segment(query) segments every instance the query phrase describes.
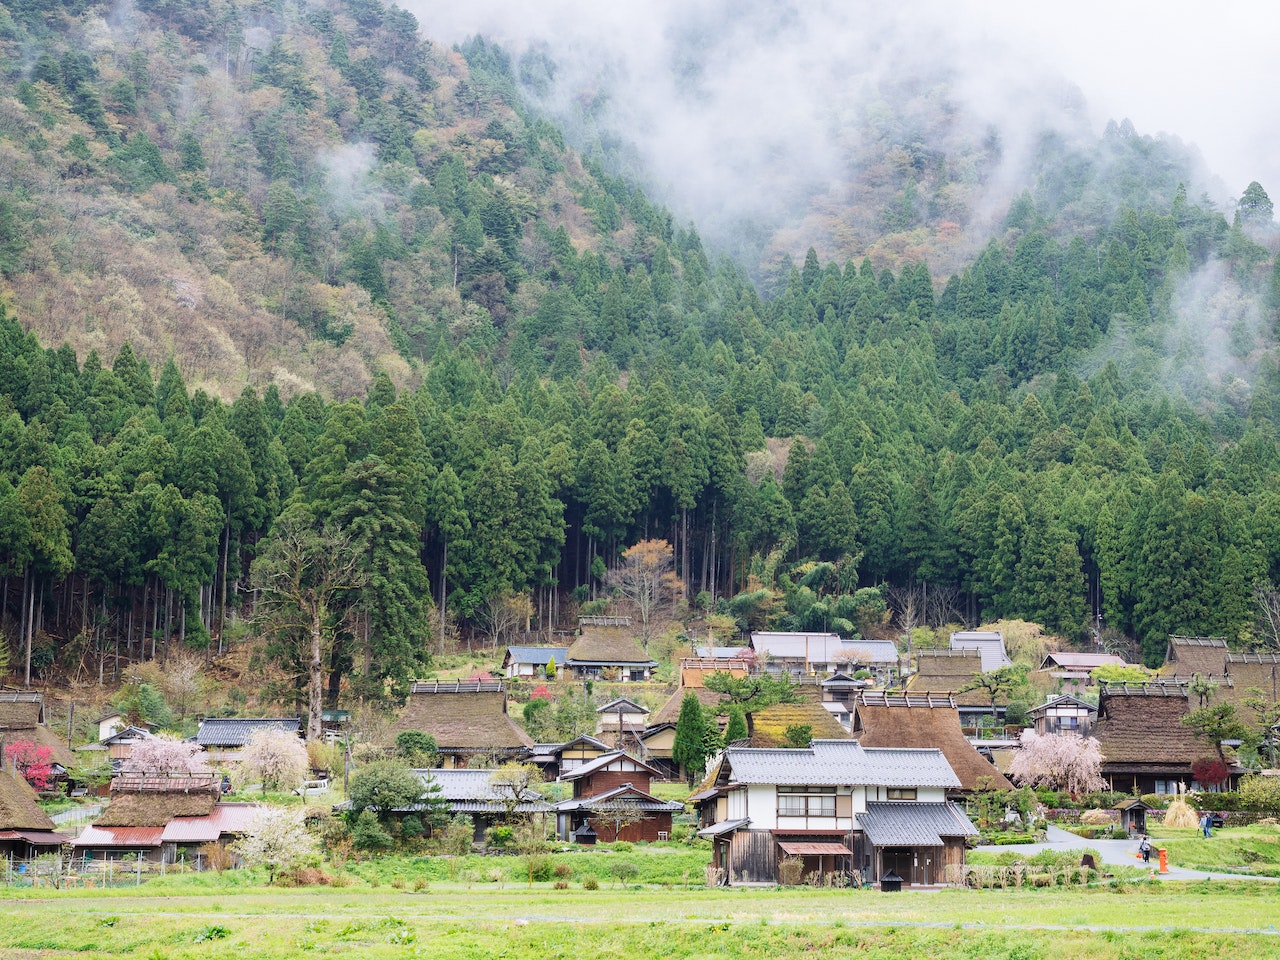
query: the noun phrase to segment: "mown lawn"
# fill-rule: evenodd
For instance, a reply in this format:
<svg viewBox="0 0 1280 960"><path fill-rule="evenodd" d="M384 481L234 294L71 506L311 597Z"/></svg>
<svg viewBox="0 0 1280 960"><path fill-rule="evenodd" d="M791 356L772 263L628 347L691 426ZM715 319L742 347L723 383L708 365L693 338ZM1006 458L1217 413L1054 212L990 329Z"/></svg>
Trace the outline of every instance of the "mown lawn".
<svg viewBox="0 0 1280 960"><path fill-rule="evenodd" d="M645 886L555 889L550 885L432 883L417 891L357 881L346 887L272 888L242 884L260 873L166 879L125 891L16 891L0 902L0 957L53 957L73 953L80 957L271 958L338 955L356 957L522 958L747 957L847 956L894 958L906 956L1022 960L1088 957L1107 960L1280 957L1278 884L1251 881L1184 884L1162 882L1035 890L966 890L889 894L868 890L738 890Z"/></svg>

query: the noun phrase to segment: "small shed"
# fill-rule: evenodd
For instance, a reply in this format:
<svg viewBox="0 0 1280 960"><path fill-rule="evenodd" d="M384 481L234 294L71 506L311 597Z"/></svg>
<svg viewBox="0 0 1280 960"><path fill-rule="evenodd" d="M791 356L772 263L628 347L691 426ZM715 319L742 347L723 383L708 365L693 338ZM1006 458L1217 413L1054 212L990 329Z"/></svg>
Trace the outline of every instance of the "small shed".
<svg viewBox="0 0 1280 960"><path fill-rule="evenodd" d="M1149 805L1139 798L1131 798L1115 805L1113 809L1119 812L1119 826L1126 830L1130 835L1147 833L1146 818L1147 814L1156 808Z"/></svg>

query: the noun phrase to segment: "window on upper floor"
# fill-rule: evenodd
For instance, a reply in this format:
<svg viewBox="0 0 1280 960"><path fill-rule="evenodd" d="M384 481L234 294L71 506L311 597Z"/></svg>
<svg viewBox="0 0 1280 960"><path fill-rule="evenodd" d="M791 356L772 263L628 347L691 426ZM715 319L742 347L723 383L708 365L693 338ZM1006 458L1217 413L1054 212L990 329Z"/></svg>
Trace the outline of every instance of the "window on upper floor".
<svg viewBox="0 0 1280 960"><path fill-rule="evenodd" d="M777 786L778 806L778 816L783 817L836 817L836 788L832 786L788 786Z"/></svg>
<svg viewBox="0 0 1280 960"><path fill-rule="evenodd" d="M917 788L887 788L887 800L894 800L915 801L917 798Z"/></svg>

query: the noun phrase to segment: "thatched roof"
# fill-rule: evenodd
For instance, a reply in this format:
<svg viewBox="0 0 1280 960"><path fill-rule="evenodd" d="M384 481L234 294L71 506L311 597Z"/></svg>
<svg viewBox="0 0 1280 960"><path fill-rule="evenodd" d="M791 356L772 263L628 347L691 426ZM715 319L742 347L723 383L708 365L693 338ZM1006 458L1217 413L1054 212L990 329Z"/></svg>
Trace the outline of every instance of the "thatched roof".
<svg viewBox="0 0 1280 960"><path fill-rule="evenodd" d="M10 697L2 697L0 701L0 730L11 731L17 729L33 728L39 725L42 707L41 701L34 699L25 699L17 700Z"/></svg>
<svg viewBox="0 0 1280 960"><path fill-rule="evenodd" d="M1162 675L1190 680L1197 673L1207 678L1222 677L1225 671L1228 652L1226 641L1220 637L1170 636Z"/></svg>
<svg viewBox="0 0 1280 960"><path fill-rule="evenodd" d="M705 712L714 712L728 696L700 686L678 688L657 712L649 718L648 726L653 727L668 723L677 724L684 696L688 693L694 693ZM723 726L727 721L727 716L717 718Z"/></svg>
<svg viewBox="0 0 1280 960"><path fill-rule="evenodd" d="M595 626L583 625L581 636L568 649L565 662L571 665L575 663L592 664L614 664L657 665L647 653L629 626Z"/></svg>
<svg viewBox="0 0 1280 960"><path fill-rule="evenodd" d="M989 706L990 698L986 692L980 689L959 693L982 672L982 656L980 651L975 649L948 650L922 650L917 653L917 672L908 681L906 692L913 694L942 693L954 693L959 706Z"/></svg>
<svg viewBox="0 0 1280 960"><path fill-rule="evenodd" d="M416 685L404 710L391 729L392 734L410 730L432 734L442 752L457 753L478 753L497 750L514 750L534 745L533 741L509 717L506 707L506 693L500 688L495 690L461 687L456 690L448 685L433 689L424 685Z"/></svg>
<svg viewBox="0 0 1280 960"><path fill-rule="evenodd" d="M164 827L175 817L182 816L186 817L205 816L212 812L217 801L217 795L211 792L157 792L123 793L114 798L95 822L95 826L110 827Z"/></svg>
<svg viewBox="0 0 1280 960"><path fill-rule="evenodd" d="M1217 755L1216 747L1179 721L1194 707L1184 686L1172 684L1146 684L1130 686L1101 684L1099 714L1092 735L1099 741L1104 759L1102 772L1137 771L1152 770L1189 772L1194 760Z"/></svg>
<svg viewBox="0 0 1280 960"><path fill-rule="evenodd" d="M747 720L751 747L762 748L774 748L790 746L785 732L791 727L808 725L811 729L810 739L815 740L849 740L851 736L820 702L806 700L799 703L778 704L747 714Z"/></svg>
<svg viewBox="0 0 1280 960"><path fill-rule="evenodd" d="M855 700L852 734L864 747L921 748L935 748L941 750L966 791L978 790L980 778L989 778L994 789L1008 789L1013 786L995 766L979 754L962 733L958 711L952 700L869 694L864 694Z"/></svg>
<svg viewBox="0 0 1280 960"><path fill-rule="evenodd" d="M1236 706L1238 718L1243 722L1256 726L1257 718L1253 710L1244 704L1244 700L1261 695L1262 699L1272 703L1280 702L1280 654L1268 653L1250 653L1246 654L1229 654L1226 659L1226 668L1231 682L1215 689L1212 702L1221 699L1228 700Z"/></svg>
<svg viewBox="0 0 1280 960"><path fill-rule="evenodd" d="M55 829L54 823L38 805L36 792L9 764L0 770L0 830L22 830L51 831Z"/></svg>

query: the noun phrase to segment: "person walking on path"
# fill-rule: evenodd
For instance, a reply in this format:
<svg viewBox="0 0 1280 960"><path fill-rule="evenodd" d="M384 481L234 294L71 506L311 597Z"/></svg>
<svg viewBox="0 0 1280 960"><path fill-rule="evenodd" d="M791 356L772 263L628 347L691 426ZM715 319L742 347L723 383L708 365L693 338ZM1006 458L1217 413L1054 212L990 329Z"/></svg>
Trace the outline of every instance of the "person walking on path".
<svg viewBox="0 0 1280 960"><path fill-rule="evenodd" d="M1202 817L1200 823L1203 833L1203 837L1207 839L1211 837L1212 817L1207 811Z"/></svg>
<svg viewBox="0 0 1280 960"><path fill-rule="evenodd" d="M1139 848L1144 864L1149 864L1150 860L1151 845L1148 835L1142 834L1140 841Z"/></svg>

